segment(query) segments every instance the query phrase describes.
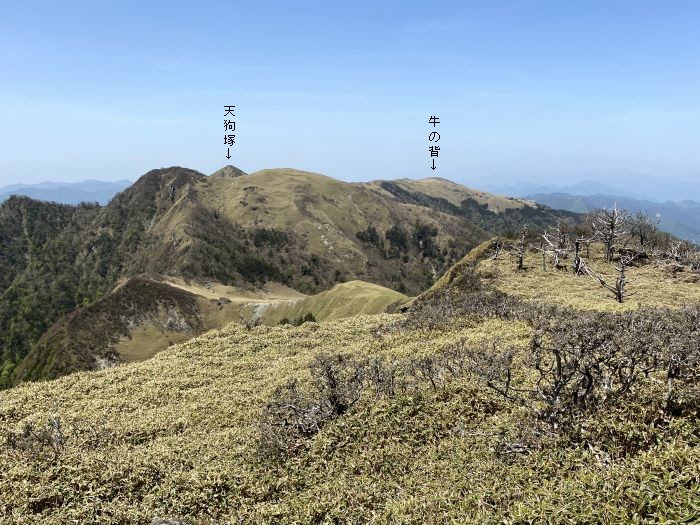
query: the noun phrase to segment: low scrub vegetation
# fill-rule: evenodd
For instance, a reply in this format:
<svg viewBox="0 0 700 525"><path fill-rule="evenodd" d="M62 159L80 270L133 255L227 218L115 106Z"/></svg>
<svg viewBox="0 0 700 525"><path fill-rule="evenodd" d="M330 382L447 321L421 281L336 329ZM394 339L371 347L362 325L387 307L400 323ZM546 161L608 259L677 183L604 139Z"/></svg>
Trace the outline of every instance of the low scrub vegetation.
<svg viewBox="0 0 700 525"><path fill-rule="evenodd" d="M62 523L70 519L108 523L148 522L156 516L188 523L331 522L527 522L550 521L569 522L684 521L696 514L693 502L698 492L697 375L697 309L601 313L541 307L476 285L468 274L444 292L422 302L406 315L359 317L322 324L247 328L233 325L171 348L148 361L97 373L80 373L51 382L23 385L0 394L2 517L20 523ZM71 421L85 421L108 437L86 442L71 431ZM48 421L43 410L49 401L59 407ZM551 366L559 354L562 359L561 375Z"/></svg>
<svg viewBox="0 0 700 525"><path fill-rule="evenodd" d="M103 428L99 428L88 422L73 421L67 426L56 413L47 415L44 419L26 419L20 429L16 431L8 430L5 436L5 448L7 453L22 461L28 462L41 468L58 463L61 456L67 450L75 450L79 452L94 449L105 445L111 438L111 434Z"/></svg>
<svg viewBox="0 0 700 525"><path fill-rule="evenodd" d="M489 318L526 321L532 328L529 344L525 348L502 344L498 339L482 340L478 345L466 339L442 348L431 355L399 359L367 358L360 360L348 354L323 355L317 358L309 368L310 383L304 386L295 378L276 390L263 413L259 450L262 457L285 459L304 449L305 444L325 426L351 409L363 395L375 400L414 392L423 388L444 389L447 382L470 376L528 416L528 426L535 431L527 444L507 444L511 450L528 451L533 445L533 435L554 436L593 447L604 443L586 440L585 429L591 418L603 411L620 411L642 396L653 410L655 424L664 426L677 417L695 419L700 408L700 305L677 310L650 308L619 314L546 308L512 299L497 292L472 294L466 303L449 305L452 315L444 316L444 304L424 305L419 317L425 318L425 310L437 305L436 322L417 326L430 329L453 327L454 319L482 320ZM406 321L383 327L376 334L408 329L416 319L414 311Z"/></svg>
<svg viewBox="0 0 700 525"><path fill-rule="evenodd" d="M296 326L228 326L164 351L149 361L95 373L76 374L47 383L22 385L0 394L0 517L20 524L80 522L119 523L148 522L154 518L185 523L694 523L698 514L700 447L700 300L690 258L679 247L678 260L662 253L675 250L672 238L655 245L646 234L643 248L607 238L569 244L562 224L546 229L540 245L532 228L481 245L401 314L364 316L323 323L306 322ZM620 302L583 271L582 262L608 281L625 250L634 251L628 290L636 292L635 299ZM97 440L70 429L73 420L104 431ZM47 420L46 406L57 406Z"/></svg>

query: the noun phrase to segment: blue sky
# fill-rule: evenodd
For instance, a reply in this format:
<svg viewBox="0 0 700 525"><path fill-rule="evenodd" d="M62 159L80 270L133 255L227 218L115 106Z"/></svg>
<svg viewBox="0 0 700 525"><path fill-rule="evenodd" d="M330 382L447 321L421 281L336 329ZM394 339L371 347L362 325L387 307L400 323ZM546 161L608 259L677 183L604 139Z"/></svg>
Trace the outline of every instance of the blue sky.
<svg viewBox="0 0 700 525"><path fill-rule="evenodd" d="M508 182L521 180L569 182L586 177L613 183L619 177L640 174L691 181L700 179L700 37L700 3L692 1L638 1L348 2L126 2L89 0L57 2L0 2L0 185L47 180L133 179L153 168L180 164L208 173L227 163L223 141L223 105L237 105L237 144L230 162L249 172L268 167L294 167L350 180L438 175L462 182L493 180ZM428 116L439 115L442 138L437 171L429 170Z"/></svg>

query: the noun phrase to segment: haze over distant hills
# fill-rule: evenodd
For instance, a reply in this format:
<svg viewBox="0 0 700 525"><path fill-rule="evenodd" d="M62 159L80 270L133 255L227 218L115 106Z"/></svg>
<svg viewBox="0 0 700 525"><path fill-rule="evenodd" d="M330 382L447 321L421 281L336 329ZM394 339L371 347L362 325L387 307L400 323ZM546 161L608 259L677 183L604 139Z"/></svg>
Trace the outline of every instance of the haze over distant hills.
<svg viewBox="0 0 700 525"><path fill-rule="evenodd" d="M561 184L530 182L502 183L497 176L476 179L475 185L488 191L532 200L552 208L580 213L586 213L598 208L609 208L614 206L634 212L639 211L647 213L658 220L660 229L679 237L700 243L700 184L691 182L667 181L658 178L635 174L628 174L609 178L614 182L607 183L591 178L585 178L576 182L562 180Z"/></svg>
<svg viewBox="0 0 700 525"><path fill-rule="evenodd" d="M611 177L612 183L602 182L600 177L583 178L577 181L558 184L522 181L518 182L501 182L498 176L470 178L470 185L495 194L531 199L551 207L577 212L589 211L600 203L604 206L610 206L616 202L633 210L644 210L652 214L660 214L662 227L673 234L698 240L693 222L700 222L700 217L696 212L700 205L700 185L692 182L676 182L643 175L630 174L623 176ZM80 182L44 182L33 184L16 184L0 187L0 204L12 195L23 195L39 200L75 205L81 202L97 202L104 206L119 192L131 185L132 181L125 179L116 181L85 180ZM234 166L226 166L212 175L224 178L233 178L246 174ZM428 177L423 184L424 188L442 179ZM584 204L582 197L589 197Z"/></svg>
<svg viewBox="0 0 700 525"><path fill-rule="evenodd" d="M535 194L562 193L573 195L616 195L660 203L671 201L678 202L686 200L692 200L700 202L700 183L688 181L674 181L659 177L655 177L639 174L632 173L611 175L582 176L579 180L549 177L548 180L557 180L557 183L534 181L528 181L526 177L516 182L502 182L506 180L513 180L512 176L507 178L496 175L485 177L469 178L470 184L491 192L518 197L523 197Z"/></svg>
<svg viewBox="0 0 700 525"><path fill-rule="evenodd" d="M628 197L621 195L600 194L588 195L579 195L558 192L554 193L535 193L526 197L549 207L580 213L586 213L599 208L612 208L613 206L633 212L639 211L647 214L658 221L659 228L678 237L690 240L696 243L700 243L700 202L685 200L678 202L669 201L662 203Z"/></svg>
<svg viewBox="0 0 700 525"><path fill-rule="evenodd" d="M45 182L33 184L15 184L0 188L0 203L6 200L13 195L21 195L30 197L34 199L75 205L84 202L97 202L103 205L108 203L116 194L129 186L132 182L126 179L115 181L88 180L79 182Z"/></svg>

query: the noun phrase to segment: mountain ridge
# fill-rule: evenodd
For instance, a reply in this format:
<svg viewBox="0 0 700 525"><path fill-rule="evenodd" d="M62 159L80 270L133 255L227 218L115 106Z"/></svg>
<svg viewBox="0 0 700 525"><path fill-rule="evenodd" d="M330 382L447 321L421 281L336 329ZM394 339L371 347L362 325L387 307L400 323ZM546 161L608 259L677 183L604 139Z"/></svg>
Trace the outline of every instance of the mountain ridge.
<svg viewBox="0 0 700 525"><path fill-rule="evenodd" d="M542 227L562 219L576 219L576 215L559 212L529 202L499 197L434 178L421 181L346 183L321 174L292 169L267 169L244 175L235 166L224 167L221 176L208 176L196 170L174 166L148 171L104 206L84 205L72 207L13 197L0 207L0 285L0 385L6 386L29 377L39 378L32 370L48 370L40 358L27 367L20 365L50 326L77 308L87 306L109 295L122 279L147 275L215 283L242 288L257 288L268 282L278 282L307 295L319 293L342 281L362 280L408 295L418 295L467 251L495 233L517 232L525 222ZM60 351L61 343L39 353L68 359L68 365L56 369L69 371L71 356Z"/></svg>

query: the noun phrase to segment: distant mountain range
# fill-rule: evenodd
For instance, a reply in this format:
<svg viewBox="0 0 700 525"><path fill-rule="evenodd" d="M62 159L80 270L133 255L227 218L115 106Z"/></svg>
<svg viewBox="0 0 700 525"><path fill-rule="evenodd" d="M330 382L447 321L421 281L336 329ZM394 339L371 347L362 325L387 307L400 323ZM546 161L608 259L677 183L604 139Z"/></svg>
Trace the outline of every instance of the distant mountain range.
<svg viewBox="0 0 700 525"><path fill-rule="evenodd" d="M58 182L45 182L34 184L16 184L0 188L0 204L13 195L23 195L39 200L76 205L82 202L97 202L102 205L106 204L113 198L115 194L123 190L133 183L129 180L109 181L88 180L74 183Z"/></svg>
<svg viewBox="0 0 700 525"><path fill-rule="evenodd" d="M520 182L513 184L502 184L494 177L480 179L476 186L497 194L529 199L552 208L579 213L584 213L600 207L609 207L614 205L634 211L640 210L658 218L661 229L677 236L700 243L700 184L684 182L670 182L647 176L630 174L615 177L615 184L611 185L591 179L585 179L569 184L560 185ZM88 180L74 183L58 182L44 182L36 184L16 184L0 188L0 204L13 195L23 195L38 200L74 205L84 202L96 202L102 205L108 204L116 194L128 188L133 182L125 179L117 181ZM423 193L432 186L437 197L447 197L450 201L450 195L443 195L445 184L441 179L425 179L419 192ZM246 174L232 165L217 171L217 178L235 178ZM452 198L453 204L460 204L460 199ZM507 198L501 198L502 203L508 203Z"/></svg>
<svg viewBox="0 0 700 525"><path fill-rule="evenodd" d="M700 243L700 202L685 200L678 202L669 201L662 203L628 197L621 195L608 194L580 195L559 192L553 193L535 193L527 196L527 198L544 205L554 208L580 213L585 213L598 208L610 208L614 206L634 212L638 211L645 212L651 217L656 218L659 223L659 228L676 236Z"/></svg>
<svg viewBox="0 0 700 525"><path fill-rule="evenodd" d="M493 176L470 179L470 185L495 194L523 198L539 194L567 194L571 196L620 196L641 201L663 204L669 202L693 201L700 202L700 183L671 181L642 175L627 175L611 177L615 182L610 184L589 178L584 178L576 182L559 184L547 184L523 181L512 183L501 183L498 176ZM60 182L45 182L34 184L14 184L0 188L0 203L12 195L24 195L38 200L51 201L63 204L77 204L81 202L97 202L103 205L108 203L116 194L129 186L133 183L127 179L115 181L88 180L74 183ZM229 177L241 176L242 172L237 168L229 166L222 169L222 175Z"/></svg>
<svg viewBox="0 0 700 525"><path fill-rule="evenodd" d="M114 182L92 181L9 186L0 190L0 271L0 389L25 380L56 377L76 370L95 369L118 361L139 358L246 314L251 318L302 317L303 302L267 312L265 304L275 297L291 301L355 280L378 285L363 301L394 302L397 294L417 295L471 248L494 235L515 233L525 224L541 229L561 218L581 220L578 213L611 206L644 211L659 218L661 229L700 243L700 203L692 201L658 203L613 193L532 192L527 200L482 192L440 178L383 180L352 184L318 174L289 169L273 169L247 174L231 165L209 175L181 167L153 170L133 184L126 180ZM615 190L602 184L585 181L569 187L570 191ZM319 317L325 311L320 307L307 312ZM330 301L322 294L313 303ZM343 294L337 289L334 302Z"/></svg>
<svg viewBox="0 0 700 525"><path fill-rule="evenodd" d="M637 174L616 174L607 178L603 176L597 176L596 180L589 178L583 178L576 182L570 182L560 178L561 183L546 183L528 182L524 179L514 183L502 183L499 176L494 176L470 179L470 183L475 186L494 193L523 197L535 194L548 194L557 193L588 196L595 195L619 195L639 200L660 203L671 201L678 202L686 200L692 200L700 202L700 183L694 182L672 181L664 179ZM601 180L610 180L610 183L598 182Z"/></svg>

